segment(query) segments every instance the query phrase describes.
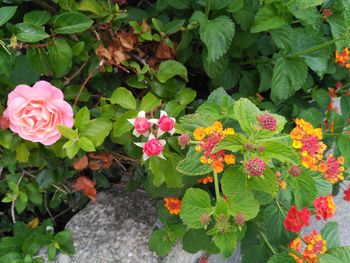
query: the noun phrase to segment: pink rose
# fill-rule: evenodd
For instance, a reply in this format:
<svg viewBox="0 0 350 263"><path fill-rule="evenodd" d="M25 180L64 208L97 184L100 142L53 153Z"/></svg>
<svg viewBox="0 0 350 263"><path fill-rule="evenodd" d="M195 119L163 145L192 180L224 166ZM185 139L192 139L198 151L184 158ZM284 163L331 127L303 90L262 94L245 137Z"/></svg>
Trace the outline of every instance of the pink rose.
<svg viewBox="0 0 350 263"><path fill-rule="evenodd" d="M51 145L60 139L61 135L56 127L59 125L64 125L72 128L74 121L72 107L64 99L62 91L45 81L39 81L32 87L25 85L19 85L8 95L7 108L4 112L4 116L9 118L10 122L10 128L13 132L18 134L22 138L34 142L39 142L45 145Z"/></svg>

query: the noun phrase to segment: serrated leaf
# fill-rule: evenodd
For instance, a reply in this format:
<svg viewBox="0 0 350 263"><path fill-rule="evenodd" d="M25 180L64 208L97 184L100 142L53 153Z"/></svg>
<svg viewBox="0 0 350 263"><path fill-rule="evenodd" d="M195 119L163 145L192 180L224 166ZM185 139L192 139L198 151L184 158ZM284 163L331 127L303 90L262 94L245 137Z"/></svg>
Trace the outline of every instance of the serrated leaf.
<svg viewBox="0 0 350 263"><path fill-rule="evenodd" d="M326 240L327 244L326 242L327 249L335 248L340 246L339 231L339 227L337 222L327 222L323 227L321 231L322 238Z"/></svg>
<svg viewBox="0 0 350 263"><path fill-rule="evenodd" d="M271 99L275 102L280 102L285 100L292 96L296 91L300 89L306 80L308 72L308 67L302 58L287 59L280 57L277 61L274 67L272 80Z"/></svg>
<svg viewBox="0 0 350 263"><path fill-rule="evenodd" d="M229 232L225 233L218 233L213 236L213 240L216 246L219 248L222 255L227 258L231 256L235 249L237 244L236 235L235 237L235 232Z"/></svg>
<svg viewBox="0 0 350 263"><path fill-rule="evenodd" d="M213 171L211 165L206 164L202 164L200 161L200 157L204 154L201 152L197 152L195 151L195 147L190 147L185 159L179 162L178 165L176 169L181 173L192 176L199 175L201 175L209 173Z"/></svg>
<svg viewBox="0 0 350 263"><path fill-rule="evenodd" d="M317 6L322 4L326 1L324 0L306 0L308 1L302 0L289 0L288 5L293 6L297 7L295 8L305 9L311 7Z"/></svg>
<svg viewBox="0 0 350 263"><path fill-rule="evenodd" d="M183 238L182 243L183 249L187 252L191 253L195 253L202 250L206 251L210 251L214 249L217 249L215 245L212 240L211 236L207 235L207 233L202 229L189 229L185 234Z"/></svg>
<svg viewBox="0 0 350 263"><path fill-rule="evenodd" d="M230 135L226 136L213 148L212 152L214 153L221 150L227 150L233 152L237 152L243 149L245 143L247 139L242 135L237 133L234 135Z"/></svg>
<svg viewBox="0 0 350 263"><path fill-rule="evenodd" d="M209 115L199 114L201 113L195 113L197 114L192 114L186 115L180 118L180 124L186 129L192 131L199 127L207 127L213 124L217 119L216 119Z"/></svg>
<svg viewBox="0 0 350 263"><path fill-rule="evenodd" d="M261 111L249 100L245 98L241 98L235 103L234 108L234 117L236 118L239 123L243 131L247 133L247 134L251 134L253 130L252 131L252 127L256 124L257 124L257 118L261 113Z"/></svg>
<svg viewBox="0 0 350 263"><path fill-rule="evenodd" d="M230 46L235 32L235 26L233 22L229 17L225 16L219 16L212 20L206 20L200 24L200 37L206 47L208 51L208 61L215 61L222 57L226 53Z"/></svg>
<svg viewBox="0 0 350 263"><path fill-rule="evenodd" d="M182 200L181 207L180 218L183 220L184 224L194 229L199 229L203 228L203 224L201 223L200 218L203 214L209 214L211 210L211 202L209 194L205 191L201 189L195 188L189 188L186 192Z"/></svg>
<svg viewBox="0 0 350 263"><path fill-rule="evenodd" d="M294 258L287 254L283 253L284 254L278 254L274 255L269 259L267 263L295 263L296 261L295 262Z"/></svg>
<svg viewBox="0 0 350 263"><path fill-rule="evenodd" d="M257 177L251 177L247 180L248 182L248 188L255 190L264 192L269 193L274 196L278 191L278 187L277 178L273 172L273 171L268 168L264 171L263 176Z"/></svg>
<svg viewBox="0 0 350 263"><path fill-rule="evenodd" d="M260 206L259 207L259 202L255 199L253 193L250 191L242 191L238 192L237 192L233 195L227 195L228 197L228 202L229 206L228 211L232 216L236 216L238 213L242 213L244 216L245 221L251 220L252 219L256 217L259 212Z"/></svg>
<svg viewBox="0 0 350 263"><path fill-rule="evenodd" d="M266 161L270 160L271 159L276 159L282 162L289 162L294 163L296 158L298 157L295 152L291 146L291 144L289 145L284 143L273 141L269 141L261 144L264 148L264 150L259 156Z"/></svg>
<svg viewBox="0 0 350 263"><path fill-rule="evenodd" d="M158 256L164 256L170 252L173 244L167 239L167 235L165 231L163 230L155 230L151 235L149 238L148 245L149 249L156 252Z"/></svg>
<svg viewBox="0 0 350 263"><path fill-rule="evenodd" d="M257 33L265 31L270 31L268 30L279 28L286 24L286 16L280 15L279 14L277 9L272 5L264 5L257 13L255 17L255 21L251 29L251 33Z"/></svg>
<svg viewBox="0 0 350 263"><path fill-rule="evenodd" d="M286 184L290 184L293 190L296 205L300 210L302 207L306 207L312 205L313 201L317 196L317 191L316 184L311 175L306 172L302 172L298 177L289 178L290 180Z"/></svg>
<svg viewBox="0 0 350 263"><path fill-rule="evenodd" d="M329 254L336 257L339 261L336 263L346 263L350 262L350 246L343 246L345 247L341 247L333 248L329 250L327 250L327 254Z"/></svg>

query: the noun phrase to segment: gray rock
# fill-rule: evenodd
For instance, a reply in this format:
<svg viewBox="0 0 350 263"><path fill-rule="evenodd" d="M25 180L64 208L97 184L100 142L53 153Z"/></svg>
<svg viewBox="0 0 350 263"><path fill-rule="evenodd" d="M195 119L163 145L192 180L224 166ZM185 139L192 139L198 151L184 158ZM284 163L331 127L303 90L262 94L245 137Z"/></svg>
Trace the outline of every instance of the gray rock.
<svg viewBox="0 0 350 263"><path fill-rule="evenodd" d="M182 246L179 242L167 257L159 257L153 252L149 251L147 243L149 237L156 225L156 201L152 201L145 193L141 192L127 193L120 188L98 193L96 204L91 203L85 208L76 214L65 227L73 232L74 239L75 255L71 257L60 254L57 258L57 263L179 263L197 263L203 254L203 253L190 254L182 250Z"/></svg>

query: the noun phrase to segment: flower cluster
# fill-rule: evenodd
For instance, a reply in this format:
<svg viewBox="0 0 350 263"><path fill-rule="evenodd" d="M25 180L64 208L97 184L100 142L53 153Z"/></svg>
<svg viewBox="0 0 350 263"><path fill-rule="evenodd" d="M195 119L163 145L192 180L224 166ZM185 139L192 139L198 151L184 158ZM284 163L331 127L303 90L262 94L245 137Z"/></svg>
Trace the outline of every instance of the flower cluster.
<svg viewBox="0 0 350 263"><path fill-rule="evenodd" d="M320 234L315 230L314 230L310 233L312 234L306 235L302 240L306 242L305 247L302 253L301 252L302 245L300 236L298 237L292 241L289 245L289 247L300 254L302 254L302 258L299 257L293 253L289 253L289 255L293 257L297 263L307 262L308 263L312 263L317 262L319 261L318 256L318 255L323 254L327 251L326 242Z"/></svg>
<svg viewBox="0 0 350 263"><path fill-rule="evenodd" d="M344 157L340 156L341 157L336 158L331 154L329 154L326 159L326 160L321 161L321 162L318 169L324 176L329 182L334 183L338 182L340 180L344 180L344 176L343 174L344 168L342 165L344 162Z"/></svg>
<svg viewBox="0 0 350 263"><path fill-rule="evenodd" d="M280 172L276 172L275 174L278 180L278 185L281 189L285 190L287 186L287 185L286 181L281 178L281 174Z"/></svg>
<svg viewBox="0 0 350 263"><path fill-rule="evenodd" d="M212 183L213 181L213 177L209 175L205 177L198 180L196 181L199 183L205 184Z"/></svg>
<svg viewBox="0 0 350 263"><path fill-rule="evenodd" d="M349 185L348 189L344 190L344 195L343 200L350 202L350 185Z"/></svg>
<svg viewBox="0 0 350 263"><path fill-rule="evenodd" d="M262 128L267 130L274 131L276 130L277 122L275 118L271 115L267 113L266 113L257 117L257 120L260 124Z"/></svg>
<svg viewBox="0 0 350 263"><path fill-rule="evenodd" d="M264 161L257 157L254 158L246 162L246 169L248 172L250 177L251 176L261 176L266 169L266 165Z"/></svg>
<svg viewBox="0 0 350 263"><path fill-rule="evenodd" d="M179 215L181 208L181 200L177 198L169 197L168 198L164 198L164 204L165 208L170 212L168 213L175 215Z"/></svg>
<svg viewBox="0 0 350 263"><path fill-rule="evenodd" d="M284 226L287 231L296 232L300 232L302 228L302 227L307 226L310 224L310 212L308 208L304 208L299 211L297 207L295 206L294 206L289 209L284 222Z"/></svg>
<svg viewBox="0 0 350 263"><path fill-rule="evenodd" d="M168 116L165 111L161 111L160 118L158 119L148 119L144 111L140 111L137 117L133 119L127 119L134 127L133 134L137 137L142 135L146 137L148 136L148 141L144 143L134 143L139 147L143 148L143 159L146 160L152 156L157 156L164 159L163 152L164 146L166 143L166 141L162 139L157 139L165 133L174 134L175 132L175 119ZM156 137L153 133L153 124L158 126L156 133Z"/></svg>
<svg viewBox="0 0 350 263"><path fill-rule="evenodd" d="M297 126L291 131L290 135L293 140L293 148L300 149L300 153L302 157L302 162L303 166L313 171L317 171L319 162L323 158L323 154L326 149L326 145L322 141L322 129L318 128L314 129L312 125L308 122L302 119L296 119Z"/></svg>
<svg viewBox="0 0 350 263"><path fill-rule="evenodd" d="M225 154L225 150L220 150L214 153L212 152L215 146L227 135L234 135L234 129L230 128L224 129L222 125L218 120L212 124L214 125L205 128L201 127L194 130L193 134L195 140L200 141L200 144L196 148L197 153L203 151L203 155L200 159L200 162L204 164L211 164L212 168L214 172L219 173L223 171L224 167L224 162L227 164L235 164L235 156L231 154Z"/></svg>
<svg viewBox="0 0 350 263"><path fill-rule="evenodd" d="M335 212L336 206L333 200L333 199L332 195L328 195L326 196L322 196L318 198L315 199L313 203L314 206L316 211L316 219L318 220L322 219L326 220L329 218L333 217Z"/></svg>
<svg viewBox="0 0 350 263"><path fill-rule="evenodd" d="M335 58L335 62L341 67L345 67L349 69L350 69L350 52L349 48L345 48L340 54L337 49L336 51Z"/></svg>

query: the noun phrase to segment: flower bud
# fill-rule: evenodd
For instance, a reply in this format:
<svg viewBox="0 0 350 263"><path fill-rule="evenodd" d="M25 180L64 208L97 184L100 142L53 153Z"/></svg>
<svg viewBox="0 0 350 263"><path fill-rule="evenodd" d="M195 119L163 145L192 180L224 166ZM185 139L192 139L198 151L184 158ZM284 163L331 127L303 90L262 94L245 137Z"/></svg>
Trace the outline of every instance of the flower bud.
<svg viewBox="0 0 350 263"><path fill-rule="evenodd" d="M235 223L239 226L240 226L244 225L245 221L244 215L241 213L237 213L237 214L234 219L235 219Z"/></svg>
<svg viewBox="0 0 350 263"><path fill-rule="evenodd" d="M181 149L183 149L190 144L190 139L191 139L189 134L185 133L186 134L183 134L179 136L178 137L178 144L180 145Z"/></svg>
<svg viewBox="0 0 350 263"><path fill-rule="evenodd" d="M289 170L289 172L292 176L296 177L300 175L301 171L301 168L300 167L296 165L292 165Z"/></svg>
<svg viewBox="0 0 350 263"><path fill-rule="evenodd" d="M251 143L246 143L244 146L245 150L250 151L252 151L254 149L254 145Z"/></svg>

